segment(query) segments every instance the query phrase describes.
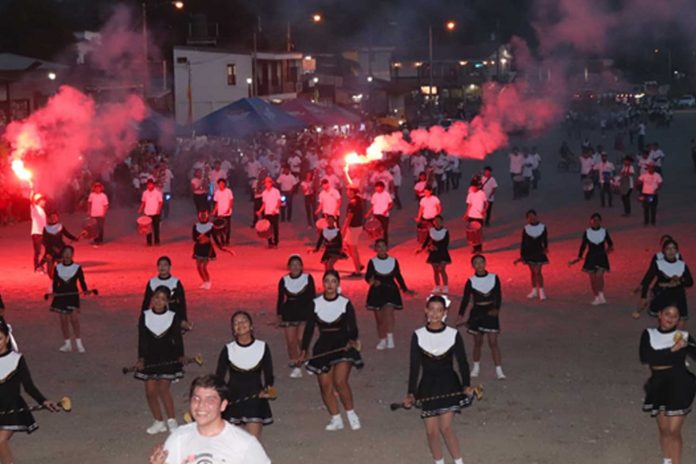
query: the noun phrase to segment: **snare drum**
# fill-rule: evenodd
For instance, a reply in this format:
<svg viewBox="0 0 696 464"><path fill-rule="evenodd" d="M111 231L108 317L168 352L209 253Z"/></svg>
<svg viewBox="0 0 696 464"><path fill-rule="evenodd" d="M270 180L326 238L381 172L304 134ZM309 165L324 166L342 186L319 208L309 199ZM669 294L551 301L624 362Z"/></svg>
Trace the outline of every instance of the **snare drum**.
<svg viewBox="0 0 696 464"><path fill-rule="evenodd" d="M255 229L259 238L265 239L269 238L272 234L271 225L270 221L266 219L261 219L256 222Z"/></svg>
<svg viewBox="0 0 696 464"><path fill-rule="evenodd" d="M373 217L364 224L364 229L373 241L383 237L383 232L384 234L383 228L381 222L377 219Z"/></svg>
<svg viewBox="0 0 696 464"><path fill-rule="evenodd" d="M315 223L316 228L320 231L328 227L328 223L327 219L322 217L323 218L318 219Z"/></svg>
<svg viewBox="0 0 696 464"><path fill-rule="evenodd" d="M139 234L144 235L150 234L152 230L152 219L148 216L141 216L136 219L137 225L137 229Z"/></svg>

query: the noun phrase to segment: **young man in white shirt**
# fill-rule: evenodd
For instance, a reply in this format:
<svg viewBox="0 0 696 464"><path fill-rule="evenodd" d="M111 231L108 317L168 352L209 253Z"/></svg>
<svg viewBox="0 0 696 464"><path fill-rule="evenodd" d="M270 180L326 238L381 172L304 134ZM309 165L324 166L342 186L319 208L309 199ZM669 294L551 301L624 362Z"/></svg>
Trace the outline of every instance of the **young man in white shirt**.
<svg viewBox="0 0 696 464"><path fill-rule="evenodd" d="M498 187L498 183L492 175L492 166L485 166L481 180L481 188L486 196L487 206L485 220L485 226L490 226L491 217L493 204L495 200L495 193Z"/></svg>
<svg viewBox="0 0 696 464"><path fill-rule="evenodd" d="M522 176L524 164L524 155L520 151L518 147L513 147L512 151L508 154L509 162L509 171L511 179L513 182L513 199L517 199L521 196L520 181L515 181L515 178Z"/></svg>
<svg viewBox="0 0 696 464"><path fill-rule="evenodd" d="M268 248L277 248L279 243L279 217L281 205L281 195L279 190L273 186L273 181L271 177L266 177L264 180L264 189L261 196L261 200L262 204L260 208L257 212L257 216L261 216L270 222L272 230L272 236L268 238Z"/></svg>
<svg viewBox="0 0 696 464"><path fill-rule="evenodd" d="M223 419L222 414L228 405L229 392L227 386L213 374L195 378L191 386L189 395L190 411L195 422L179 427L170 434L164 445L156 447L149 459L150 464L218 463L235 464L272 464L262 447L256 438L241 428L233 425Z"/></svg>
<svg viewBox="0 0 696 464"><path fill-rule="evenodd" d="M644 215L644 226L652 225L656 225L656 215L658 200L658 192L662 184L663 180L660 174L656 172L655 166L651 163L647 163L647 171L639 176L638 181L641 185L641 193Z"/></svg>
<svg viewBox="0 0 696 464"><path fill-rule="evenodd" d="M540 167L542 159L538 151L536 146L533 146L531 150L532 177L532 189L537 190L540 179Z"/></svg>
<svg viewBox="0 0 696 464"><path fill-rule="evenodd" d="M649 158L653 163L655 168L655 172L661 175L662 173L662 163L665 157L665 153L661 150L659 144L656 142L651 145L651 150L649 154Z"/></svg>
<svg viewBox="0 0 696 464"><path fill-rule="evenodd" d="M464 219L470 222L476 222L483 226L485 216L488 205L484 191L480 187L480 179L474 178L471 182L466 201L467 207ZM473 253L480 253L482 250L482 241L483 235L480 228L477 232L472 234L469 239L472 246Z"/></svg>
<svg viewBox="0 0 696 464"><path fill-rule="evenodd" d="M174 176L167 163L163 162L161 167L162 171L160 175L160 187L163 194L163 218L166 219L169 217L170 205L172 196L171 191L171 184Z"/></svg>
<svg viewBox="0 0 696 464"><path fill-rule="evenodd" d="M144 214L152 219L151 230L146 237L147 246L152 246L154 237L154 245L160 245L160 216L163 204L163 197L161 191L155 188L155 184L154 179L150 178L147 182L146 187L141 196L141 204L137 214Z"/></svg>
<svg viewBox="0 0 696 464"><path fill-rule="evenodd" d="M442 212L441 203L438 197L433 195L431 186L426 186L423 192L423 196L419 202L419 210L415 219L418 224L422 221L430 223L429 228L432 227L432 223L435 217L439 216Z"/></svg>
<svg viewBox="0 0 696 464"><path fill-rule="evenodd" d="M383 238L388 246L388 243L389 213L393 206L391 195L385 190L385 186L383 182L379 181L375 185L375 192L371 198L371 205L369 210L365 216L366 218L372 215L381 222L383 230Z"/></svg>
<svg viewBox="0 0 696 464"><path fill-rule="evenodd" d="M340 178L335 174L333 168L330 166L326 166L324 175L321 180L327 180L333 189L340 189L342 183Z"/></svg>
<svg viewBox="0 0 696 464"><path fill-rule="evenodd" d="M213 209L212 216L224 220L224 225L221 234L220 240L222 245L226 246L230 244L231 228L231 217L233 209L234 197L232 190L227 187L226 179L222 178L217 181L218 187L213 196L214 207Z"/></svg>
<svg viewBox="0 0 696 464"><path fill-rule="evenodd" d="M341 201L341 196L337 189L333 187L328 179L324 178L321 182L321 191L318 196L318 205L314 216L321 214L325 217L328 216L333 216L338 221L340 213Z"/></svg>
<svg viewBox="0 0 696 464"><path fill-rule="evenodd" d="M427 158L423 155L420 151L410 157L410 162L414 178L418 178L420 174L425 172L426 167L428 163Z"/></svg>
<svg viewBox="0 0 696 464"><path fill-rule="evenodd" d="M597 176L600 188L600 193L601 207L604 208L607 202L609 207L612 207L613 197L611 182L615 172L615 167L613 163L608 160L608 156L606 152L602 152L600 162L595 165L593 169L597 172Z"/></svg>
<svg viewBox="0 0 696 464"><path fill-rule="evenodd" d="M46 199L43 195L32 191L30 195L30 211L32 224L31 227L31 236L33 247L33 258L34 272L44 272L43 267L40 261L41 254L43 243L43 231L47 223L46 212L45 214Z"/></svg>
<svg viewBox="0 0 696 464"><path fill-rule="evenodd" d="M631 194L634 188L635 176L635 170L633 166L633 160L631 156L625 156L623 160L623 165L619 173L619 188L624 210L623 216L630 216L631 212Z"/></svg>
<svg viewBox="0 0 696 464"><path fill-rule="evenodd" d="M433 171L437 184L437 195L441 195L445 193L446 177L445 169L449 163L445 154L442 151L431 163Z"/></svg>
<svg viewBox="0 0 696 464"><path fill-rule="evenodd" d="M392 176L392 183L394 196L394 200L396 208L400 210L402 209L402 206L399 194L399 191L402 184L402 177L401 168L399 164L399 158L397 157L393 161L389 171Z"/></svg>
<svg viewBox="0 0 696 464"><path fill-rule="evenodd" d="M276 180L281 193L281 197L286 198L282 205L281 210L280 221L285 223L286 217L288 222L291 222L293 207L293 202L295 187L299 181L290 171L290 167L286 165L283 168L281 173Z"/></svg>
<svg viewBox="0 0 696 464"><path fill-rule="evenodd" d="M190 184L194 202L196 208L196 212L198 212L209 209L207 184L203 178L203 171L200 169L195 169Z"/></svg>
<svg viewBox="0 0 696 464"><path fill-rule="evenodd" d="M91 219L96 220L97 226L97 234L93 241L93 245L98 245L103 243L104 237L105 215L106 216L109 206L109 201L107 196L104 192L104 188L101 182L95 182L92 191L88 197L88 213Z"/></svg>

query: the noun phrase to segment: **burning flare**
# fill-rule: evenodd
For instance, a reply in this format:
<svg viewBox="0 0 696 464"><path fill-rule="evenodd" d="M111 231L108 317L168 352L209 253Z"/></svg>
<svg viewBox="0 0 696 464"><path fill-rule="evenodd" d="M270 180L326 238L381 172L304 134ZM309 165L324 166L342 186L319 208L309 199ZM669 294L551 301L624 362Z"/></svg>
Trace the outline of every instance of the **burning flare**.
<svg viewBox="0 0 696 464"><path fill-rule="evenodd" d="M33 176L32 172L25 167L23 160L19 159L14 159L12 162L11 167L15 175L22 181L28 182L31 186Z"/></svg>

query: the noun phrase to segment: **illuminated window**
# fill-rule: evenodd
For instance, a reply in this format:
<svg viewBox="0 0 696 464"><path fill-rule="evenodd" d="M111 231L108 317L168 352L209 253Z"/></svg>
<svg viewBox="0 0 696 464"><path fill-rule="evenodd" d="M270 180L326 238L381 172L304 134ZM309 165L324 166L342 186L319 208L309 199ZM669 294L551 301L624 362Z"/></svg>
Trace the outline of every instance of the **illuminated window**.
<svg viewBox="0 0 696 464"><path fill-rule="evenodd" d="M236 84L236 65L234 64L228 64L227 67L227 84L231 86L237 85Z"/></svg>

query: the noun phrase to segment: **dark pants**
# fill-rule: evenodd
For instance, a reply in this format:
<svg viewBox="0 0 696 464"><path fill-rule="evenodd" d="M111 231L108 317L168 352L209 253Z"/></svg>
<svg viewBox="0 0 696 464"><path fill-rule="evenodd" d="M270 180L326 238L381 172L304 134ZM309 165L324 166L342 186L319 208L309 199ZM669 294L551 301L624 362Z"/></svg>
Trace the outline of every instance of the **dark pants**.
<svg viewBox="0 0 696 464"><path fill-rule="evenodd" d="M252 222L252 227L255 226L255 225L258 220L257 212L261 207L263 203L262 198L260 197L254 197L253 200Z"/></svg>
<svg viewBox="0 0 696 464"><path fill-rule="evenodd" d="M537 189L541 176L540 171L539 169L534 169L533 172L532 189Z"/></svg>
<svg viewBox="0 0 696 464"><path fill-rule="evenodd" d="M638 135L638 140L637 138L638 144L638 149L639 151L643 151L645 147L645 136L643 135Z"/></svg>
<svg viewBox="0 0 696 464"><path fill-rule="evenodd" d="M286 200L285 205L281 207L281 220L283 223L287 219L288 222L291 222L293 207L293 199L294 195L293 191L283 191L280 196L285 196Z"/></svg>
<svg viewBox="0 0 696 464"><path fill-rule="evenodd" d="M631 213L631 199L632 189L629 189L627 193L621 195L621 199L623 204L624 212L625 215L630 215Z"/></svg>
<svg viewBox="0 0 696 464"><path fill-rule="evenodd" d="M205 210L209 210L208 197L207 193L203 193L205 194L194 194L193 197L197 213L198 212Z"/></svg>
<svg viewBox="0 0 696 464"><path fill-rule="evenodd" d="M33 247L33 261L35 270L40 267L40 260L42 248L43 240L43 234L32 234L31 236Z"/></svg>
<svg viewBox="0 0 696 464"><path fill-rule="evenodd" d="M272 231L272 236L268 238L268 244L270 245L277 246L279 242L279 214L264 214L264 218L270 222Z"/></svg>
<svg viewBox="0 0 696 464"><path fill-rule="evenodd" d="M401 210L402 208L402 204L399 195L399 186L394 186L394 203L397 209Z"/></svg>
<svg viewBox="0 0 696 464"><path fill-rule="evenodd" d="M645 225L651 224L654 225L656 224L656 214L658 202L658 195L645 195L643 202L644 224Z"/></svg>
<svg viewBox="0 0 696 464"><path fill-rule="evenodd" d="M445 175L442 175L438 174L436 179L437 185L437 195L439 196L445 193L446 180L444 176Z"/></svg>
<svg viewBox="0 0 696 464"><path fill-rule="evenodd" d="M104 239L105 217L96 217L92 218L95 219L97 224L97 234L93 242L99 244L103 243Z"/></svg>
<svg viewBox="0 0 696 464"><path fill-rule="evenodd" d="M147 234L146 238L147 246L151 246L153 242L153 235L154 237L154 244L159 246L160 240L160 214L156 215L148 215L152 220L152 229L151 233Z"/></svg>
<svg viewBox="0 0 696 464"><path fill-rule="evenodd" d="M229 245L231 236L231 216L220 216L217 218L224 220L224 225L220 232L220 240L223 245Z"/></svg>
<svg viewBox="0 0 696 464"><path fill-rule="evenodd" d="M600 194L601 206L604 207L606 206L606 202L608 201L608 206L611 207L613 206L613 195L611 186L609 182L605 182L600 185Z"/></svg>
<svg viewBox="0 0 696 464"><path fill-rule="evenodd" d="M487 226L489 226L494 202L493 201L489 201L488 204L487 211L486 209L485 224Z"/></svg>
<svg viewBox="0 0 696 464"><path fill-rule="evenodd" d="M459 187L460 180L462 175L461 172L456 172L456 171L451 173L451 181L453 190L457 190Z"/></svg>
<svg viewBox="0 0 696 464"><path fill-rule="evenodd" d="M313 227L316 220L314 214L316 204L315 195L304 195L304 204L307 221L309 226Z"/></svg>
<svg viewBox="0 0 696 464"><path fill-rule="evenodd" d="M389 222L389 218L388 216L378 215L374 215L375 218L378 219L382 226L383 232L383 238L387 244L389 243L388 236Z"/></svg>
<svg viewBox="0 0 696 464"><path fill-rule="evenodd" d="M163 194L163 211L162 209L164 219L166 219L169 217L170 207L171 197L171 193L167 192Z"/></svg>

